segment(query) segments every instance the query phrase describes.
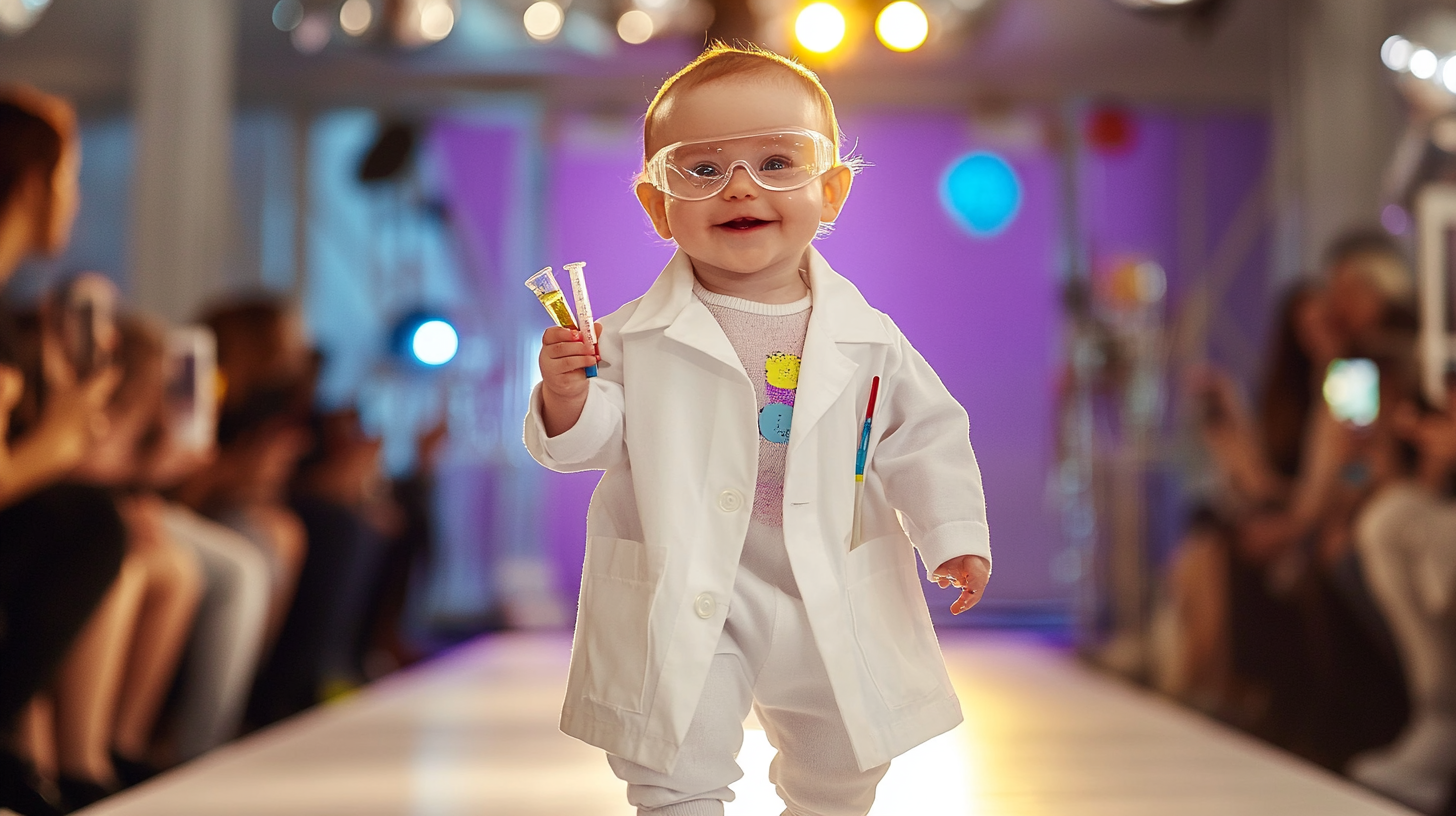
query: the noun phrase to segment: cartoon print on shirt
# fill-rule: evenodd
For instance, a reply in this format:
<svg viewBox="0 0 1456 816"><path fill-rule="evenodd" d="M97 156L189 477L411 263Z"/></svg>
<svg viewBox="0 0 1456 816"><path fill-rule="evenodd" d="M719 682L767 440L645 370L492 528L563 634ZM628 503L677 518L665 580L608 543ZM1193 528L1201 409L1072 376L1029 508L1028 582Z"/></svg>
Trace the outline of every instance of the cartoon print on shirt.
<svg viewBox="0 0 1456 816"><path fill-rule="evenodd" d="M759 414L759 430L764 439L777 444L788 444L795 396L799 378L801 361L798 356L782 352L777 352L768 356L765 361L766 383L766 404Z"/></svg>

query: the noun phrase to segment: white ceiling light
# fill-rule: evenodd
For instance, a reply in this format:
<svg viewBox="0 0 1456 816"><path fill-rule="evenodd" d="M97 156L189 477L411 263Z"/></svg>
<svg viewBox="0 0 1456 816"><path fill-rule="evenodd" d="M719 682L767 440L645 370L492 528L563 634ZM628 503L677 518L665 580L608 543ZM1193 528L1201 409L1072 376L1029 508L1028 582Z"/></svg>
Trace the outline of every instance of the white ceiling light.
<svg viewBox="0 0 1456 816"><path fill-rule="evenodd" d="M538 41L548 41L554 38L560 31L565 19L565 14L561 7L551 0L540 0L531 5L525 12L523 16L523 24L529 36Z"/></svg>
<svg viewBox="0 0 1456 816"><path fill-rule="evenodd" d="M651 38L655 29L655 25L650 15L639 9L631 9L622 14L617 23L617 32L623 41L633 45L642 44Z"/></svg>
<svg viewBox="0 0 1456 816"><path fill-rule="evenodd" d="M1440 74L1441 81L1445 88L1452 93L1456 93L1456 59L1448 58L1443 62Z"/></svg>
<svg viewBox="0 0 1456 816"><path fill-rule="evenodd" d="M1408 69L1415 47L1410 41L1399 35L1395 35L1388 38L1383 44L1381 50L1382 62L1390 69L1396 71L1404 71Z"/></svg>
<svg viewBox="0 0 1456 816"><path fill-rule="evenodd" d="M420 5L419 16L419 30L421 35L426 41L435 42L442 40L452 31L456 20L454 11L448 0L427 0Z"/></svg>
<svg viewBox="0 0 1456 816"><path fill-rule="evenodd" d="M0 32L11 35L15 35L23 32L35 24L49 5L51 0L0 0Z"/></svg>
<svg viewBox="0 0 1456 816"><path fill-rule="evenodd" d="M1439 64L1437 56L1430 50L1423 48L1412 53L1409 63L1409 71L1416 77L1420 79L1429 79L1436 74Z"/></svg>
<svg viewBox="0 0 1456 816"><path fill-rule="evenodd" d="M353 36L359 36L367 32L372 24L374 15L373 8L369 0L347 0L342 6L339 15L340 25L346 34Z"/></svg>

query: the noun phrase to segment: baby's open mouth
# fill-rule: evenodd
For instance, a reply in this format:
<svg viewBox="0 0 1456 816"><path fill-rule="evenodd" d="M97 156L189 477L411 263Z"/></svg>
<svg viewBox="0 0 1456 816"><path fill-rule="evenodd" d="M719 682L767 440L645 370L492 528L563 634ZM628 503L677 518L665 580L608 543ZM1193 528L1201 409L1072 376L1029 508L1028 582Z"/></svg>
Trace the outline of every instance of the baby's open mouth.
<svg viewBox="0 0 1456 816"><path fill-rule="evenodd" d="M749 217L740 217L718 225L719 226L728 229L743 231L753 229L767 224L771 222Z"/></svg>

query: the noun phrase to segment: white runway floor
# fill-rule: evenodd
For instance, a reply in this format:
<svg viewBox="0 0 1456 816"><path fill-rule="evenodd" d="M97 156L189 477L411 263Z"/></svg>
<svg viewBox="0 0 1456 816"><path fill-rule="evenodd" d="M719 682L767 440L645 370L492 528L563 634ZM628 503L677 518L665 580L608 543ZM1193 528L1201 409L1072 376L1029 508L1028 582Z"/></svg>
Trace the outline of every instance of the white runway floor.
<svg viewBox="0 0 1456 816"><path fill-rule="evenodd" d="M602 754L559 733L556 726L570 643L564 635L506 635L480 641L421 669L385 680L353 698L294 719L84 811L87 816L387 816L632 816ZM943 643L967 716L966 724L896 760L880 789L875 816L1230 816L1355 816L1412 813L1315 768L1082 667L1064 655L1017 636L984 633L946 636ZM745 772L728 816L778 816L782 807L765 779L771 751L761 731L750 730L740 760Z"/></svg>

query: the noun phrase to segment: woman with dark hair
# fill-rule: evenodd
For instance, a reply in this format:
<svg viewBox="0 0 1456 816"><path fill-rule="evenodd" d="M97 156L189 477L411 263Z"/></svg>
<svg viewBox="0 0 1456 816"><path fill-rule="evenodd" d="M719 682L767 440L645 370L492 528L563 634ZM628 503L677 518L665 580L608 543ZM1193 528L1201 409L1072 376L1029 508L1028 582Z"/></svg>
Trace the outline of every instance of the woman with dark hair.
<svg viewBox="0 0 1456 816"><path fill-rule="evenodd" d="M1330 286L1303 285L1290 293L1279 311L1256 412L1246 411L1227 377L1206 371L1194 385L1202 435L1223 487L1196 515L1169 568L1169 590L1177 644L1164 667L1163 688L1328 767L1339 770L1354 753L1389 741L1406 717L1405 695L1389 636L1366 592L1350 543L1353 515L1389 471L1394 442L1382 421L1360 433L1325 409L1322 387L1326 371L1334 359L1360 353L1377 359L1383 379L1395 384L1404 372L1400 357L1382 353L1398 346L1401 305L1391 286L1373 292L1374 304L1352 320L1348 293L1365 275L1338 252L1331 260Z"/></svg>
<svg viewBox="0 0 1456 816"><path fill-rule="evenodd" d="M59 483L81 461L97 432L117 375L107 368L85 379L76 376L51 331L43 330L40 357L46 398L26 434L13 435L9 414L26 393L7 312L0 306L0 804L27 816L59 812L36 791L30 760L20 757L19 729L21 715L37 692L52 680L64 655L118 574L125 547L124 526L109 495L98 489ZM0 95L0 284L6 282L21 261L34 254L56 254L66 247L78 200L79 149L73 112L65 102L30 89L13 89Z"/></svg>

